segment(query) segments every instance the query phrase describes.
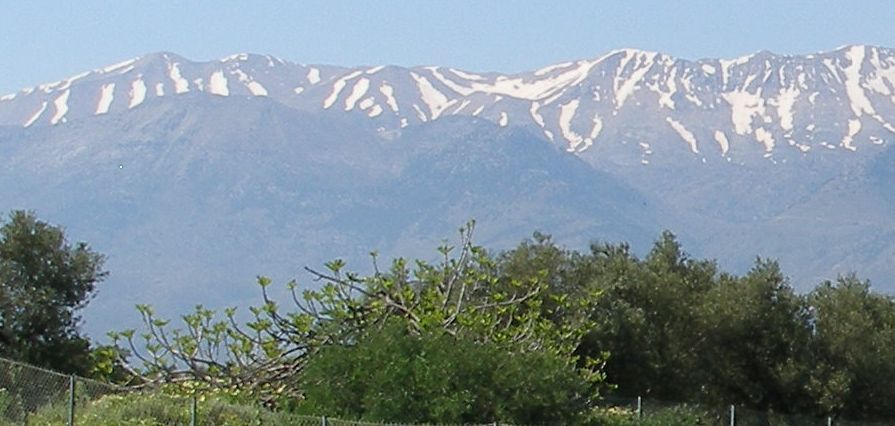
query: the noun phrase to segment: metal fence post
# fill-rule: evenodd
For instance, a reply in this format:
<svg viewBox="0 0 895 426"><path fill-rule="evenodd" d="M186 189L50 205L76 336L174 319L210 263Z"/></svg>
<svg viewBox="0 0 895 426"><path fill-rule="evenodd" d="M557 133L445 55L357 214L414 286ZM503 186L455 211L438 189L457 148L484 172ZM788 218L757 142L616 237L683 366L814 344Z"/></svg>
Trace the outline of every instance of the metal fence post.
<svg viewBox="0 0 895 426"><path fill-rule="evenodd" d="M191 400L190 422L190 426L197 426L197 399L195 393L193 393Z"/></svg>
<svg viewBox="0 0 895 426"><path fill-rule="evenodd" d="M833 422L832 423L832 418L833 417L829 416L827 418L827 426L832 426Z"/></svg>
<svg viewBox="0 0 895 426"><path fill-rule="evenodd" d="M642 407L642 397L638 395L636 403L636 412L637 418L638 420L642 419L643 414Z"/></svg>
<svg viewBox="0 0 895 426"><path fill-rule="evenodd" d="M328 420L326 416L322 416L321 419L321 425L324 426L328 426L329 424Z"/></svg>
<svg viewBox="0 0 895 426"><path fill-rule="evenodd" d="M76 383L74 375L70 375L69 378L68 413L67 426L74 426L75 394L75 385Z"/></svg>
<svg viewBox="0 0 895 426"><path fill-rule="evenodd" d="M730 405L730 426L735 426L736 423L735 406L734 404Z"/></svg>

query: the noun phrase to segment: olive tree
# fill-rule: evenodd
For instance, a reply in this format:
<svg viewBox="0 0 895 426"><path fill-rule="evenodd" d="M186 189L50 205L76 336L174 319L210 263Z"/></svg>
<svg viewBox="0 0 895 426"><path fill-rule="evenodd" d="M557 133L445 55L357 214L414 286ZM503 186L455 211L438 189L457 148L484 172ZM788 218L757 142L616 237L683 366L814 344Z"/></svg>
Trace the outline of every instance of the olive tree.
<svg viewBox="0 0 895 426"><path fill-rule="evenodd" d="M78 311L85 306L95 292L95 286L108 275L102 268L104 257L94 251L85 243L69 244L62 229L40 220L31 212L14 210L0 228L0 355L29 363L70 373L90 373L90 349L88 340L80 335Z"/></svg>

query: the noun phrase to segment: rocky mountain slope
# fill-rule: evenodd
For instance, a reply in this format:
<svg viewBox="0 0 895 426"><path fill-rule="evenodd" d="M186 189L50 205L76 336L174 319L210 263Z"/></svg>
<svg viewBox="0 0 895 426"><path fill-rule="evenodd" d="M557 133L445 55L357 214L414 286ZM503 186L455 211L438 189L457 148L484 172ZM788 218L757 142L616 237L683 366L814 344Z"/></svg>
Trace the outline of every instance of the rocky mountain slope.
<svg viewBox="0 0 895 426"><path fill-rule="evenodd" d="M591 240L629 241L642 253L663 228L675 231L694 255L716 257L723 267L742 273L757 255L779 258L799 289L853 270L885 290L894 291L895 191L891 190L895 160L895 50L866 46L847 46L827 53L786 57L765 52L732 60L682 60L655 53L627 50L513 75L468 72L446 67L339 67L295 64L269 56L240 54L214 62L194 62L170 53L153 54L0 97L0 209L29 208L109 255L110 278L87 311L88 329L94 334L138 320L131 306L149 302L171 316L201 302L211 306L244 305L255 298L254 275L267 274L280 281L301 275L301 267L341 256L363 271L367 252L432 258L436 246L469 218L477 219L479 243L507 248L537 229L574 248L584 248Z"/></svg>
<svg viewBox="0 0 895 426"><path fill-rule="evenodd" d="M720 59L684 60L653 52L621 49L594 59L563 63L520 74L477 73L438 66L407 68L388 66L346 68L295 64L269 56L239 54L215 62L196 63L170 53L153 54L0 97L0 123L21 126L57 125L71 120L135 109L150 99L198 92L221 97L262 96L303 111L339 111L367 117L386 131L454 115L482 117L503 126L524 125L537 127L546 137L575 152L584 152L598 141L611 140L620 133L634 129L663 135L700 158L737 161L756 147L765 158L785 157L820 149L856 150L859 146L883 145L895 132L895 52L872 46L847 46L834 51L802 56L783 56L765 52L729 60ZM636 147L644 164L650 162L663 147L654 147L650 140L638 140Z"/></svg>

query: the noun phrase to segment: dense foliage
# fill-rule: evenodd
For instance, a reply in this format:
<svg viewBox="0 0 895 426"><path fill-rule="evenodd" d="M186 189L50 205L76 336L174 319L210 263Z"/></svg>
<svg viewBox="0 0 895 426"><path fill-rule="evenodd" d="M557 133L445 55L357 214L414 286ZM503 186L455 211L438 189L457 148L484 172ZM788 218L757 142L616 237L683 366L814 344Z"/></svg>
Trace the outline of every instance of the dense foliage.
<svg viewBox="0 0 895 426"><path fill-rule="evenodd" d="M161 391L154 392L107 395L92 401L83 401L75 411L74 424L79 425L102 426L152 426L189 425L191 418L191 399ZM249 404L218 396L210 396L201 400L195 423L200 426L241 426L250 425L283 426L301 424L320 424L312 419L303 419L284 413L274 413L256 404ZM36 426L68 426L68 413L66 404L52 404L44 407L28 418L25 424ZM9 422L9 426L23 424L20 422ZM8 425L0 418L0 426Z"/></svg>
<svg viewBox="0 0 895 426"><path fill-rule="evenodd" d="M298 411L321 411L370 420L553 422L590 415L604 395L705 403L714 406L734 404L766 413L791 413L871 419L895 418L892 407L874 402L895 394L895 303L891 297L871 292L869 284L851 276L823 283L809 294L797 294L775 261L758 258L749 272L740 276L722 272L714 261L690 258L672 234L665 232L642 259L625 244L594 243L586 253L558 247L548 235L536 234L513 249L495 254L469 243L470 228L457 248L443 247L439 264L397 259L388 270L365 276L344 272L344 263L331 262L326 273L309 270L324 285L315 291L293 292L296 310L285 313L268 295L269 280L261 279L265 304L252 310L254 320L240 328L232 310L222 320L203 308L185 318L186 330L167 331L168 323L155 318L148 307L141 308L147 323L145 369L140 372L147 381L182 381L254 396ZM132 331L121 335L137 350Z"/></svg>
<svg viewBox="0 0 895 426"><path fill-rule="evenodd" d="M147 383L170 382L221 390L236 395L254 395L275 406L315 405L366 419L404 412L406 421L473 420L487 422L504 419L495 416L523 419L563 419L577 416L595 401L604 378L601 372L603 354L581 356L575 353L583 335L592 328L587 312L594 297L571 298L552 293L545 270L517 276L502 274L495 258L471 243L472 225L461 230L461 242L457 247L441 246L439 263L396 259L387 270L379 270L374 254L374 274L365 277L345 271L342 261L329 262L326 272L308 271L323 284L317 289L298 293L296 283L290 283L294 310L286 313L268 294L269 280L260 278L264 304L250 310L254 319L240 326L235 309L226 311L223 318L204 308L184 317L185 329L170 329L168 321L156 318L149 307L140 307L148 330L143 336L144 354L133 330L113 336L127 342L128 348L145 366L139 373ZM306 369L310 362L319 378L327 365L340 365L339 371L359 371L364 365L394 374L437 375L413 388L413 395L444 396L443 401L424 410L418 407L428 399L404 398L397 402L381 389L353 396L345 395L343 401L364 402L361 408L342 407L338 409L313 393L333 395L342 391L325 388L326 383L309 379ZM397 345L377 346L377 330L399 328L390 337ZM457 400L449 400L445 386L472 394ZM405 365L401 364L402 357L424 351L430 355ZM394 388L401 384L400 377L369 383ZM560 392L540 383L569 386ZM528 389L510 385L511 379L530 385ZM525 374L541 373L539 381ZM494 374L485 376L485 365ZM489 409L472 410L475 405Z"/></svg>
<svg viewBox="0 0 895 426"><path fill-rule="evenodd" d="M442 333L427 332L421 335L411 334L401 323L393 322L380 329L372 330L352 345L327 347L312 358L302 376L302 387L306 396L299 409L311 413L326 413L339 418L389 422L472 424L498 419L515 424L580 424L580 415L586 411L590 389L588 382L567 365L564 359L548 352L514 352L497 345L487 345Z"/></svg>
<svg viewBox="0 0 895 426"><path fill-rule="evenodd" d="M581 298L588 294L599 294L589 312L594 325L578 347L579 355L610 354L604 369L608 381L616 385L615 394L671 401L697 401L719 406L732 403L766 413L795 413L863 419L893 419L895 412L890 405L873 402L895 396L895 302L892 297L872 292L869 284L849 275L820 285L806 295L796 293L776 262L758 258L746 275L736 276L719 270L714 261L689 258L671 233L664 233L644 258L635 257L626 244L593 244L588 254L563 250L546 238L538 236L503 255L504 264L533 265L550 273L548 280L557 293Z"/></svg>
<svg viewBox="0 0 895 426"><path fill-rule="evenodd" d="M307 269L317 284L302 291L298 282L289 283L291 308L270 294L271 280L259 278L263 303L243 315L234 308L218 313L199 307L177 326L155 316L150 306L139 306L147 328L141 333L131 330L111 334L117 345L90 349L89 342L78 334L78 313L104 277L103 258L84 244L69 245L62 231L25 212L13 212L0 229L0 355L58 370L150 385L164 384L181 395L214 394L231 401L263 403L278 410L372 420L415 422L456 422L575 423L588 419L599 424L630 421L598 407L606 396L699 403L714 407L736 404L770 416L790 413L875 420L895 418L895 408L880 402L895 398L895 298L874 292L868 283L850 275L821 284L808 294L797 294L775 261L759 258L743 276L722 272L714 261L689 257L672 234L665 232L642 258L624 244L595 243L585 252L565 249L538 233L512 249L494 254L471 243L472 225L463 229L458 246L442 246L438 263L397 259L382 270L374 253L372 274L350 273L342 261L329 262L324 271Z"/></svg>
<svg viewBox="0 0 895 426"><path fill-rule="evenodd" d="M89 374L93 364L89 342L79 334L78 310L86 304L95 291L95 285L107 275L102 269L104 258L83 243L72 245L67 242L62 229L37 219L33 213L15 210L0 228L0 356L70 373Z"/></svg>
<svg viewBox="0 0 895 426"><path fill-rule="evenodd" d="M240 328L231 310L221 321L204 308L186 317L187 331L167 331L168 322L156 319L148 307L142 307L148 328L145 378L152 380L200 382L209 387L234 389L292 409L332 413L354 418L416 422L457 422L506 420L540 423L588 415L606 394L725 406L732 403L766 413L800 413L867 418L891 418L895 413L878 401L881 395L895 395L895 360L889 355L895 347L895 304L891 297L873 293L868 284L850 276L822 284L809 294L797 294L775 261L758 258L753 268L741 277L721 271L714 261L690 258L671 233L664 233L642 259L625 244L593 244L588 252L569 251L555 244L548 235L536 234L513 249L494 254L470 244L468 228L459 248L443 247L439 264L397 259L388 270L365 276L344 272L345 265L338 261L328 264L326 273L309 270L324 285L317 291L294 292L295 311L285 313L268 295L269 280L261 279L265 304L252 310L254 320ZM526 387L525 398L514 399Z"/></svg>

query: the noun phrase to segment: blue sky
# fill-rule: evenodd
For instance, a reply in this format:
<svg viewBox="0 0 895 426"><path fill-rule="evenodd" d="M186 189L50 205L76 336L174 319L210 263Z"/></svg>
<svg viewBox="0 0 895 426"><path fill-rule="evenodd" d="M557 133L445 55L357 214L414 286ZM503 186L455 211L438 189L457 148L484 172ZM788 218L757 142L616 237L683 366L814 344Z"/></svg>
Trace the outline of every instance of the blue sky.
<svg viewBox="0 0 895 426"><path fill-rule="evenodd" d="M217 59L238 52L269 53L294 62L346 65L446 65L474 71L522 71L572 59L594 57L613 49L627 47L658 51L682 58L734 57L760 50L792 55L827 50L846 44L867 44L895 47L895 5L889 0L777 0L729 1L721 0L515 1L511 0L395 1L122 1L28 1L7 2L2 9L0 93L6 93L154 51L171 51L195 60Z"/></svg>

